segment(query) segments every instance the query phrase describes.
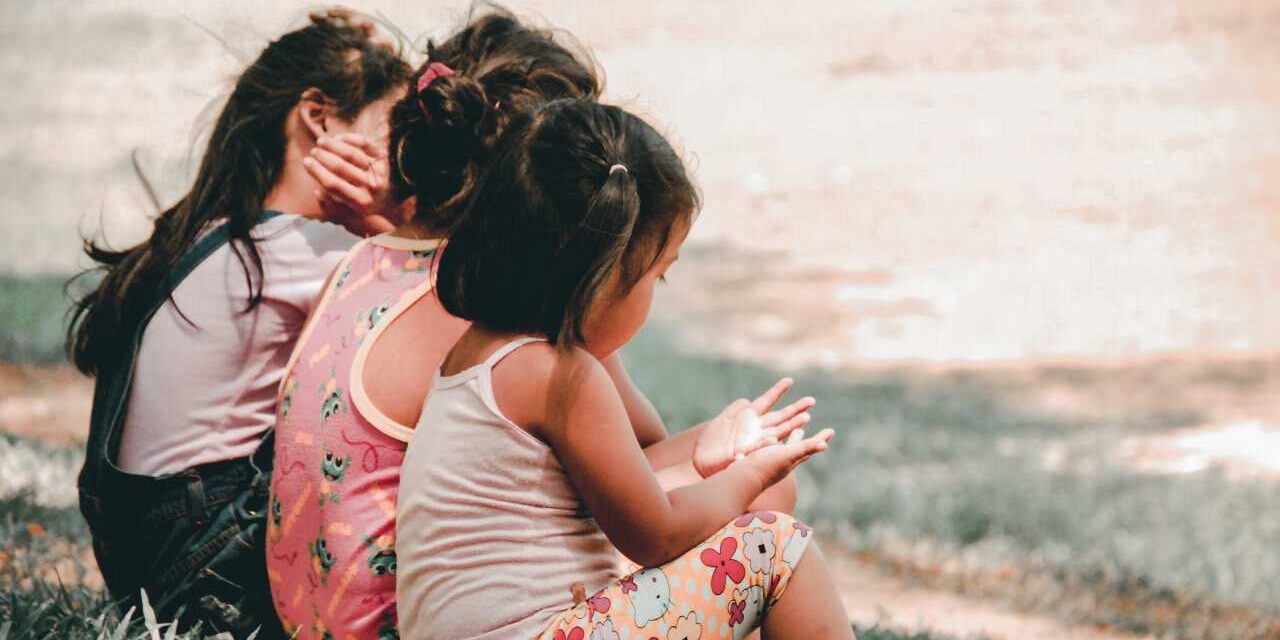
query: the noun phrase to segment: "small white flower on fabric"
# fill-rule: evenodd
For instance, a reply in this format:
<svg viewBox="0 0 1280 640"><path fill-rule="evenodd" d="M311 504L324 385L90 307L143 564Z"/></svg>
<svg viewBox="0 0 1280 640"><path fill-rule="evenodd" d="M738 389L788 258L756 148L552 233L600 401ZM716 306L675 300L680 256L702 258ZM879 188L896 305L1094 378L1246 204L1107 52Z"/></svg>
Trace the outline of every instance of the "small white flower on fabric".
<svg viewBox="0 0 1280 640"><path fill-rule="evenodd" d="M758 573L770 573L774 556L776 552L775 535L773 531L759 528L755 528L751 531L743 534L743 553L748 561L751 571Z"/></svg>
<svg viewBox="0 0 1280 640"><path fill-rule="evenodd" d="M592 629L589 640L620 640L620 636L616 630L612 619L608 619L598 624Z"/></svg>
<svg viewBox="0 0 1280 640"><path fill-rule="evenodd" d="M665 640L699 640L702 636L702 626L697 621L694 614L691 613L686 616L679 618L676 624L669 629Z"/></svg>

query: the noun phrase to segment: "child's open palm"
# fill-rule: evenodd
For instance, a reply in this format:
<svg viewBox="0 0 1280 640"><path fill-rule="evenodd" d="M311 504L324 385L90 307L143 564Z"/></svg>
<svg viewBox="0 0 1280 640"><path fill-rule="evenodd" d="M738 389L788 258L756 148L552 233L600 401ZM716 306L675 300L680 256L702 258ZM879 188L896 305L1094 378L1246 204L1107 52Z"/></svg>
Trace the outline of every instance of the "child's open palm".
<svg viewBox="0 0 1280 640"><path fill-rule="evenodd" d="M792 432L808 423L811 418L808 412L816 402L813 397L805 397L781 409L771 410L791 388L794 380L784 377L753 401L739 398L706 424L695 443L692 457L694 467L703 478L707 478L754 451L777 443L787 438Z"/></svg>
<svg viewBox="0 0 1280 640"><path fill-rule="evenodd" d="M795 429L785 441L769 446L758 447L735 464L747 465L758 473L763 484L766 488L780 481L812 456L827 449L830 440L834 434L834 430L828 428L811 437L805 438L803 430Z"/></svg>

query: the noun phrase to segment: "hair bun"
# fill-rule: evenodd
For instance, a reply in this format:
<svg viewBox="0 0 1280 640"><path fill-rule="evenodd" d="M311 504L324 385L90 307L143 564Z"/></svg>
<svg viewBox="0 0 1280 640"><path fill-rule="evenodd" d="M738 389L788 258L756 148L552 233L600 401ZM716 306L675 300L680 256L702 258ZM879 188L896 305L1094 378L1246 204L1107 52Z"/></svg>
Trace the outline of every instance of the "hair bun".
<svg viewBox="0 0 1280 640"><path fill-rule="evenodd" d="M423 110L428 129L438 133L445 130L452 130L456 133L469 132L472 136L477 135L479 126L484 119L487 105L487 98L483 85L469 77L456 73L452 75L437 77L418 95L419 105Z"/></svg>
<svg viewBox="0 0 1280 640"><path fill-rule="evenodd" d="M443 43L427 42L427 63L416 70L405 97L394 105L390 117L389 156L392 196L400 201L415 197L415 218L444 230L453 223L506 128L519 117L551 99L597 95L599 84L593 66L556 41L551 31L526 26L505 10L495 8L476 18ZM455 73L443 73L436 65L446 66Z"/></svg>

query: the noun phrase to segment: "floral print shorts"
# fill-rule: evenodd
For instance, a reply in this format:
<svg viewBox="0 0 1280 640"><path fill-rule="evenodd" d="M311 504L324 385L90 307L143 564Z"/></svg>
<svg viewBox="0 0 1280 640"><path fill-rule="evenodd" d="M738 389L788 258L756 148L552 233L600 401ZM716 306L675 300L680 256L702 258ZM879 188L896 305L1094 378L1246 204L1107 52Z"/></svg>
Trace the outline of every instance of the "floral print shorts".
<svg viewBox="0 0 1280 640"><path fill-rule="evenodd" d="M679 558L661 566L636 570L558 617L538 638L542 640L740 640L760 626L771 606L781 597L812 536L811 530L792 516L775 512L762 511L745 514Z"/></svg>

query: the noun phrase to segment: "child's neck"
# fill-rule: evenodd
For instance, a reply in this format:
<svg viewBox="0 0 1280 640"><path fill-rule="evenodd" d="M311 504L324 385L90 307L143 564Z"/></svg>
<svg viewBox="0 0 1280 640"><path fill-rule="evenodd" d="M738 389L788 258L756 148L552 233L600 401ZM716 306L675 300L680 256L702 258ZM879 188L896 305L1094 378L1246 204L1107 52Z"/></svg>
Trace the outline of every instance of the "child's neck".
<svg viewBox="0 0 1280 640"><path fill-rule="evenodd" d="M286 151L286 160L280 175L263 204L265 209L277 210L309 218L323 219L323 211L314 193L319 186L306 172L301 165L301 156L296 146L291 144Z"/></svg>
<svg viewBox="0 0 1280 640"><path fill-rule="evenodd" d="M441 370L444 375L450 375L480 363L497 348L513 340L531 334L498 331L473 323L461 336L447 355L441 365Z"/></svg>
<svg viewBox="0 0 1280 640"><path fill-rule="evenodd" d="M444 237L445 233L441 230L427 224L412 219L399 226L390 233L391 236L416 240L421 240L436 239Z"/></svg>

